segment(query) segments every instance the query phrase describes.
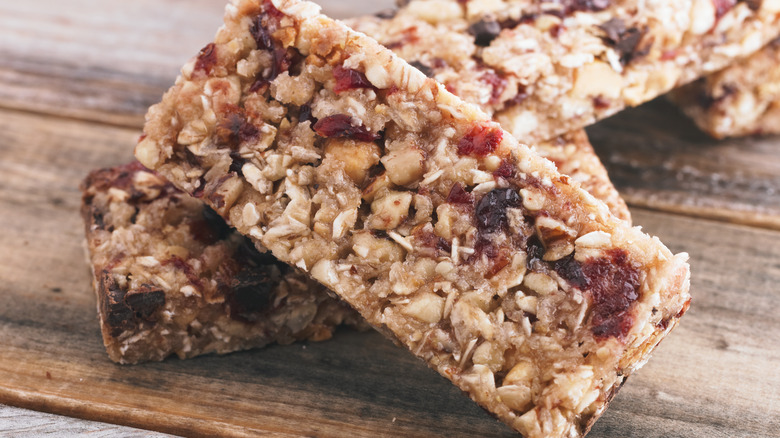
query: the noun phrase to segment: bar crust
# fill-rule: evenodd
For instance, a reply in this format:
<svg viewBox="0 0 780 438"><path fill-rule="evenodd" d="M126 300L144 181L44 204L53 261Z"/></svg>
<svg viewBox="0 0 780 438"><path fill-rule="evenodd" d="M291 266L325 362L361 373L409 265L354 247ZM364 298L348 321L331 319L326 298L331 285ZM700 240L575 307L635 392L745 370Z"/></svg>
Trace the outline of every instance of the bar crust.
<svg viewBox="0 0 780 438"><path fill-rule="evenodd" d="M291 0L265 1L243 0L230 4L217 38L188 63L161 103L149 109L144 137L136 147L136 157L188 193L207 203L238 230L285 262L300 268L342 297L372 325L406 347L493 414L527 436L579 436L587 432L625 378L646 360L649 353L686 312L690 300L687 254L673 255L663 244L611 215L607 207L472 106L463 102L373 40L321 15L316 4Z"/></svg>

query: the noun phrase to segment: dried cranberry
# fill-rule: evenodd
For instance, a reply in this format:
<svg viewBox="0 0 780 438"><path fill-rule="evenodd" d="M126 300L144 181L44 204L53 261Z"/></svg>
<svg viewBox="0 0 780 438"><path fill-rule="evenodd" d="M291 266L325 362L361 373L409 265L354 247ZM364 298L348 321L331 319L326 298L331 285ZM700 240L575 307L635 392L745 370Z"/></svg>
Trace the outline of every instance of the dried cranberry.
<svg viewBox="0 0 780 438"><path fill-rule="evenodd" d="M347 90L363 88L374 89L375 88L366 77L365 74L357 70L344 68L340 66L336 66L333 71L333 73L336 83L333 89L334 93L340 93Z"/></svg>
<svg viewBox="0 0 780 438"><path fill-rule="evenodd" d="M497 124L483 123L476 124L468 134L462 138L458 145L458 155L470 155L479 157L483 157L493 152L498 146L502 140L503 136L503 131Z"/></svg>
<svg viewBox="0 0 780 438"><path fill-rule="evenodd" d="M609 108L611 103L610 100L600 95L593 98L593 105L595 109L605 109Z"/></svg>
<svg viewBox="0 0 780 438"><path fill-rule="evenodd" d="M508 222L507 209L520 207L522 203L522 199L518 192L511 188L501 188L490 191L477 202L475 210L475 217L477 228L480 233L490 233L498 231L506 227Z"/></svg>
<svg viewBox="0 0 780 438"><path fill-rule="evenodd" d="M499 166L493 173L494 178L503 178L507 179L512 178L516 175L516 171L515 166L510 160L504 159Z"/></svg>
<svg viewBox="0 0 780 438"><path fill-rule="evenodd" d="M484 73L479 79L491 86L491 94L490 103L493 104L497 103L500 97L506 88L508 81L502 77L497 74L492 70L491 70Z"/></svg>
<svg viewBox="0 0 780 438"><path fill-rule="evenodd" d="M475 37L475 45L483 47L489 46L492 41L499 35L502 29L500 24L493 20L481 20L474 23L468 29L469 33Z"/></svg>
<svg viewBox="0 0 780 438"><path fill-rule="evenodd" d="M320 119L314 124L313 129L319 136L327 138L345 138L368 142L378 140L380 136L367 130L364 126L353 126L351 122L351 117L343 114L337 114Z"/></svg>
<svg viewBox="0 0 780 438"><path fill-rule="evenodd" d="M554 268L559 275L580 289L589 293L592 300L591 325L593 334L599 338L615 337L623 340L630 330L633 322L633 318L630 313L630 308L639 297L639 289L641 284L639 272L630 260L626 251L621 249L612 249L603 257L580 263L570 256L555 263Z"/></svg>
<svg viewBox="0 0 780 438"><path fill-rule="evenodd" d="M201 72L207 75L211 75L212 71L218 60L217 55L216 45L214 43L210 43L201 50L198 55L194 69L195 72Z"/></svg>
<svg viewBox="0 0 780 438"><path fill-rule="evenodd" d="M715 12L716 20L718 20L722 17L737 4L737 0L712 0L715 7Z"/></svg>
<svg viewBox="0 0 780 438"><path fill-rule="evenodd" d="M414 234L415 247L422 249L429 249L433 251L431 255L435 257L438 252L451 253L451 243L431 232L420 230Z"/></svg>
<svg viewBox="0 0 780 438"><path fill-rule="evenodd" d="M510 260L509 253L509 249L505 247L501 247L497 246L487 239L483 238L479 238L475 243L474 248L474 253L469 257L468 262L471 263L478 259L484 259L489 264L486 272L485 270L485 278L490 278L500 271L509 264Z"/></svg>
<svg viewBox="0 0 780 438"><path fill-rule="evenodd" d="M194 285L199 289L203 287L202 282L199 276L195 272L193 268L190 264L178 257L174 256L160 263L164 266L172 265L176 270L184 273L188 281Z"/></svg>
<svg viewBox="0 0 780 438"><path fill-rule="evenodd" d="M447 197L447 202L453 204L461 204L472 205L474 201L473 195L470 193L464 190L463 186L459 183L455 183L452 187Z"/></svg>

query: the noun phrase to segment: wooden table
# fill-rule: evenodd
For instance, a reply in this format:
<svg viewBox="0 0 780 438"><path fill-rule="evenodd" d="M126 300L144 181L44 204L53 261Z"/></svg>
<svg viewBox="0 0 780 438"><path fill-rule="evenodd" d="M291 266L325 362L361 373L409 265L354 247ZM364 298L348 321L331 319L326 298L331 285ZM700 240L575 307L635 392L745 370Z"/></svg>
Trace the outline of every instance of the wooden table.
<svg viewBox="0 0 780 438"><path fill-rule="evenodd" d="M0 2L0 328L0 404L0 429L16 434L88 433L100 436L152 436L117 424L185 435L364 436L515 436L509 429L486 414L448 382L376 334L342 331L330 342L292 345L229 355L124 367L109 362L101 343L88 270L83 256L78 184L89 170L128 161L146 110L173 81L180 66L211 38L220 21L224 0L27 0ZM780 436L780 139L770 138L715 142L702 135L669 104L658 100L594 126L588 132L616 183L631 205L635 221L675 250L691 253L693 306L678 328L643 369L632 377L590 436L705 437ZM391 2L323 1L329 13L342 16L372 12Z"/></svg>

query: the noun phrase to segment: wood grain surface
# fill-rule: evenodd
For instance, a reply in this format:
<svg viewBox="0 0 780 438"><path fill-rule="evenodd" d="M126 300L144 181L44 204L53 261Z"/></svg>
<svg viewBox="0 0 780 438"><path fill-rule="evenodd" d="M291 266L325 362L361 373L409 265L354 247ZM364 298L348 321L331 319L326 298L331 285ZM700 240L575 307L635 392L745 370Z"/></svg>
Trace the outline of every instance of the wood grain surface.
<svg viewBox="0 0 780 438"><path fill-rule="evenodd" d="M138 0L134 2L30 0L0 3L0 250L0 403L14 407L0 407L0 434L37 436L45 433L138 436L138 431L104 424L111 423L182 435L221 436L516 436L425 365L375 333L339 332L330 342L275 346L257 351L123 367L109 361L102 346L84 250L78 184L90 169L126 162L131 156L145 110L174 79L179 66L211 38L220 20L223 0ZM780 215L780 138L712 142L701 135L665 102L657 101L594 126L590 132L614 179L633 205L652 208L633 208L634 220L675 250L691 253L693 306L678 328L659 348L651 361L628 381L590 437L733 437L780 436L780 232L775 231ZM340 16L371 12L387 4L332 0L325 9ZM57 413L67 417L43 415L25 409Z"/></svg>

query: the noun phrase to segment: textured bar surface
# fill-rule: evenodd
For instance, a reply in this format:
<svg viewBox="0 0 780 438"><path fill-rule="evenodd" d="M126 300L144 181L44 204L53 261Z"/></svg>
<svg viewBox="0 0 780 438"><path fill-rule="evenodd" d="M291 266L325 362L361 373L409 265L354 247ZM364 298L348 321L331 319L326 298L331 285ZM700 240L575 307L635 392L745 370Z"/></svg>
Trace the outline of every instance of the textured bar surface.
<svg viewBox="0 0 780 438"><path fill-rule="evenodd" d="M447 89L465 101L476 105L490 114L495 114L495 106L510 86L509 81L479 61L473 35L466 26L433 26L422 20L403 13L393 18L384 18L372 16L352 18L344 21L347 25L366 34L384 44L402 58L427 75L446 85ZM582 184L583 188L604 202L617 217L630 221L630 214L624 201L610 180L606 170L591 146L584 130L576 130L550 139L536 139L536 151L556 164L560 173L568 175Z"/></svg>
<svg viewBox="0 0 780 438"><path fill-rule="evenodd" d="M84 183L82 214L86 225L87 243L91 258L103 339L110 358L120 364L163 359L173 354L185 358L207 353L224 353L266 345L272 342L289 343L298 340L326 340L338 324L366 325L356 313L298 270L275 261L270 255L260 254L248 240L228 227L223 219L202 203L181 192L161 177L135 163L92 172Z"/></svg>
<svg viewBox="0 0 780 438"><path fill-rule="evenodd" d="M373 40L319 14L315 4L295 1L262 2L246 0L230 4L217 38L184 67L176 85L149 112L144 136L136 148L136 157L187 192L205 201L241 232L285 262L301 268L342 297L374 326L404 345L494 414L527 436L577 436L586 432L630 373L640 366L689 306L687 255L674 255L659 242L611 215L606 205L557 172L553 165L513 138L478 109L463 102Z"/></svg>
<svg viewBox="0 0 780 438"><path fill-rule="evenodd" d="M755 52L780 33L780 0L661 0L649 2L634 0L561 1L521 0L464 1L458 0L413 0L395 13L350 23L412 62L407 53L420 51L416 46L443 47L438 56L415 59L440 79L450 90L469 101L480 101L502 126L517 137L532 143L583 127L629 106L639 105L706 74L715 72L737 60Z"/></svg>
<svg viewBox="0 0 780 438"><path fill-rule="evenodd" d="M669 96L703 131L718 139L751 135L774 134L780 133L780 54L780 40L774 40L760 51L744 60L735 63L718 72L673 91Z"/></svg>

